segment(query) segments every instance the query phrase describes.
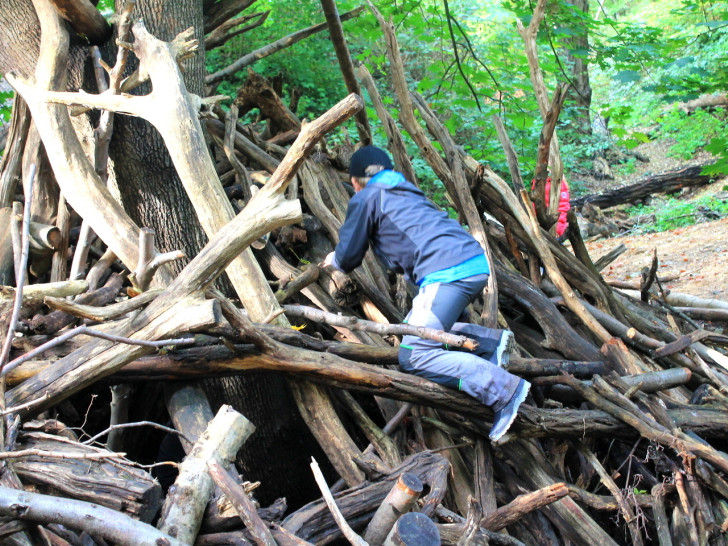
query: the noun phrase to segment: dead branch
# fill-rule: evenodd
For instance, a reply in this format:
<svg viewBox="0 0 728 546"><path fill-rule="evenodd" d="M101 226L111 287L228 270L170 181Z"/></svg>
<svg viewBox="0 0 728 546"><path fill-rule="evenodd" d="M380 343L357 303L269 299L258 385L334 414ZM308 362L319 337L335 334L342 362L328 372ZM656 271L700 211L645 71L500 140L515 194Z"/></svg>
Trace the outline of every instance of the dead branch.
<svg viewBox="0 0 728 546"><path fill-rule="evenodd" d="M234 37L249 31L260 26L265 22L269 15L271 10L250 14L246 14L233 18L229 19L206 34L204 43L206 51L210 51L215 48L219 47ZM244 26L239 26L244 24L249 21L252 21ZM233 31L234 27L239 27Z"/></svg>
<svg viewBox="0 0 728 546"><path fill-rule="evenodd" d="M361 93L358 82L354 73L354 69L344 35L340 17L334 0L322 0L321 3L329 30L329 34L331 38L343 77L346 86L349 93L360 95ZM371 142L371 131L367 115L365 110L361 110L355 114L360 142L364 145L369 145Z"/></svg>
<svg viewBox="0 0 728 546"><path fill-rule="evenodd" d="M162 288L145 291L139 295L121 302L104 306L84 305L75 301L70 301L62 297L45 296L44 300L48 307L82 318L97 321L104 321L117 319L146 305L163 292Z"/></svg>
<svg viewBox="0 0 728 546"><path fill-rule="evenodd" d="M26 190L22 234L22 255L19 268L16 274L16 292L12 312L0 353L0 374L4 370L10 353L10 349L20 313L23 297L23 292L26 276L29 247L29 232L33 182L35 175L35 166L32 166L28 188ZM4 382L0 386L0 390L4 390Z"/></svg>
<svg viewBox="0 0 728 546"><path fill-rule="evenodd" d="M386 324L358 319L352 316L343 316L325 312L314 308L298 305L285 305L284 310L291 316L303 317L307 320L345 327L352 330L362 330L382 334L411 335L439 341L452 347L462 348L473 351L477 349L478 343L474 340L467 337L427 328L420 327L407 324Z"/></svg>
<svg viewBox="0 0 728 546"><path fill-rule="evenodd" d="M207 85L212 86L228 76L235 73L252 64L256 61L273 54L294 44L312 35L325 30L328 28L326 23L321 23L293 33L261 48L245 55L228 66L206 77L205 82ZM340 18L343 21L356 17L363 9L361 7L341 15Z"/></svg>
<svg viewBox="0 0 728 546"><path fill-rule="evenodd" d="M366 542L354 532L348 524L338 508L332 494L327 485L324 477L320 470L316 461L312 457L311 468L326 504L331 512L335 521L341 530L345 538L354 546L368 546L368 543Z"/></svg>
<svg viewBox="0 0 728 546"><path fill-rule="evenodd" d="M491 514L480 521L480 526L493 531L499 531L520 518L526 513L540 508L545 505L550 504L569 494L569 490L564 483L557 483L542 489L526 494L517 497L507 505L501 507Z"/></svg>
<svg viewBox="0 0 728 546"><path fill-rule="evenodd" d="M276 546L276 542L271 533L259 516L252 502L243 488L240 486L231 478L217 460L211 459L207 464L209 473L213 480L233 504L238 514L246 526L253 536L256 543L260 546Z"/></svg>
<svg viewBox="0 0 728 546"><path fill-rule="evenodd" d="M218 412L192 450L180 465L179 472L174 487L167 496L163 505L158 527L161 531L173 535L184 543L192 543L199 530L205 508L213 491L213 482L207 470L207 462L214 458L224 465L229 465L242 445L253 432L255 428L245 417L225 404Z"/></svg>
<svg viewBox="0 0 728 546"><path fill-rule="evenodd" d="M138 521L117 511L87 502L21 491L0 486L0 515L42 523L58 523L72 528L84 530L91 534L116 543L128 545L146 543L154 544L158 541L171 546L182 546L186 543L159 531L150 525Z"/></svg>

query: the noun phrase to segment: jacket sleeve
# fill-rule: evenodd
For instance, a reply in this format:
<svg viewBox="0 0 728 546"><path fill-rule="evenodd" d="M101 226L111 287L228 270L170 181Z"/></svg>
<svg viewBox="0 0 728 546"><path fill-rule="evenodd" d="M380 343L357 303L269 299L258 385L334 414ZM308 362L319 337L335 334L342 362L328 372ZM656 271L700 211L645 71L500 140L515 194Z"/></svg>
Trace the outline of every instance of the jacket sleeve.
<svg viewBox="0 0 728 546"><path fill-rule="evenodd" d="M361 193L354 196L350 201L348 206L345 220L339 231L339 242L335 250L335 255L332 264L338 270L348 273L360 265L369 246L369 242L374 223L372 211L375 204L361 198Z"/></svg>

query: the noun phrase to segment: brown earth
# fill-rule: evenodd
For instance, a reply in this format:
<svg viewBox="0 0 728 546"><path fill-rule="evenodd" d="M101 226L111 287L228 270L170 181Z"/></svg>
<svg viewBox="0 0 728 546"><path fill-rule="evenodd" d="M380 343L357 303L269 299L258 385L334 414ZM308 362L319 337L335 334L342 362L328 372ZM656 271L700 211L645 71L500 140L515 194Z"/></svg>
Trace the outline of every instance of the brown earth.
<svg viewBox="0 0 728 546"><path fill-rule="evenodd" d="M659 278L675 279L664 282L663 287L672 291L700 297L728 301L728 218L724 218L658 233L628 234L611 238L587 241L587 247L594 261L620 244L624 244L629 249L602 271L605 280L629 281L639 283L642 269L651 266L653 253L657 253ZM702 153L687 162L668 156L669 142L654 143L650 142L636 149L651 159L649 163L637 163L637 170L629 175L608 183L612 188L633 183L648 174L663 172L693 164L704 162L709 158L709 154ZM724 179L696 191L684 198L692 198L704 193L718 194L727 183ZM598 193L606 188L604 182L585 180L583 182L590 192ZM604 213L609 214L609 208Z"/></svg>
<svg viewBox="0 0 728 546"><path fill-rule="evenodd" d="M621 243L629 249L602 271L603 276L607 282L611 280L630 281L639 283L642 269L651 265L653 254L657 252L658 264L658 278L674 279L663 283L663 287L675 292L684 293L699 297L717 299L728 301L728 218L662 232L639 235L629 235L587 242L587 247L594 261Z"/></svg>

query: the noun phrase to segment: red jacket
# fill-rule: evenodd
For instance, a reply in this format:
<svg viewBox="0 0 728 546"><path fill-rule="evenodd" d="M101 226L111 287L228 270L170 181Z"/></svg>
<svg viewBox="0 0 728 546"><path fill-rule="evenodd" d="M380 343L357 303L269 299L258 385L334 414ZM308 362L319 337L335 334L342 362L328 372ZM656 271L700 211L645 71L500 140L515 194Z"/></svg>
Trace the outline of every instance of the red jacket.
<svg viewBox="0 0 728 546"><path fill-rule="evenodd" d="M560 192L558 210L559 214L556 225L556 236L561 237L568 227L567 214L570 209L570 194L568 185L565 178L562 178ZM551 177L547 177L545 184L545 203L548 207L551 185ZM532 192L534 188L536 180L532 179Z"/></svg>

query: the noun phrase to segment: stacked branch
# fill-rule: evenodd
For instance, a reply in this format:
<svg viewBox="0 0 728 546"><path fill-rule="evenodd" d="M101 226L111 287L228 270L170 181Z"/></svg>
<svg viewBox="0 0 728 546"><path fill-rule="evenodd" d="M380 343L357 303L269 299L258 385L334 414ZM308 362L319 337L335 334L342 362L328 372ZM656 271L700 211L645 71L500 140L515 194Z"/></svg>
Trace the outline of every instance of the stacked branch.
<svg viewBox="0 0 728 546"><path fill-rule="evenodd" d="M51 542L116 541L216 544L314 544L345 538L353 543L443 544L632 543L723 543L728 529L728 458L722 450L728 433L728 369L724 353L728 340L662 302L647 278L636 296L605 284L575 228L570 231L572 253L548 234L553 215L524 191L514 192L501 176L465 154L423 99L409 92L393 26L372 7L383 29L403 128L399 128L376 95L376 85L366 70L356 71L374 101L402 171L410 168L399 146L410 137L447 188L451 201L490 257L493 283L469 311L474 320L508 325L519 345L507 369L532 381L534 393L499 446L486 441L493 413L465 394L397 370L399 336L414 333L465 352L478 347L471 338L401 324L414 291L370 255L350 277L315 266L335 247L348 202L346 147L313 149L333 129L355 115L363 137L369 135L360 97L353 93L312 123L302 123L262 75L253 75L238 95L238 107L260 109L266 127L239 124L235 109L225 122L206 121L214 146L208 150L197 115L198 100L185 92L175 59L196 47L184 37L170 45L155 39L140 22L133 26L135 52L154 89L144 97L63 93L39 75L31 79L8 75L36 122L57 180L70 204L102 239L88 280L6 287L0 295L2 335L10 347L3 368L0 534L26 544L38 533ZM80 148L65 105L141 116L159 130L211 241L175 278L165 267L143 226L136 226L107 190ZM262 508L250 498L256 476L240 476L231 461L253 428L247 419L226 407L215 416L196 383L203 379L248 374L261 369L288 377L306 422L328 460L330 485L322 478L310 504L289 510L283 500ZM146 385L174 381L188 386L167 391L167 413L175 429L154 422L136 424L161 428L181 446L176 481L166 494L145 469L100 442L127 425L114 410L111 426L91 438L45 417L76 423L87 409L75 407L85 396L109 385ZM537 72L532 77L545 119L538 158L540 169L561 164L554 130L563 96L558 90L551 102ZM209 43L222 43L238 24L260 25L266 14L230 19L254 2L206 2ZM51 4L36 2L45 37L65 33ZM539 2L531 25L521 33L531 54L545 2ZM214 281L227 269L239 301L215 289ZM350 88L356 87L346 47L336 49ZM341 41L340 17L328 2L327 23ZM21 271L28 265L8 254L1 270ZM11 131L8 151L23 145L23 130ZM63 43L43 46L41 57L61 55ZM113 527L98 524L110 511L124 514ZM499 127L514 173L518 160ZM80 237L69 238L74 249L88 244ZM15 242L19 250L30 243L28 234ZM227 75L222 71L209 77L212 85ZM252 63L246 55L235 67Z"/></svg>

